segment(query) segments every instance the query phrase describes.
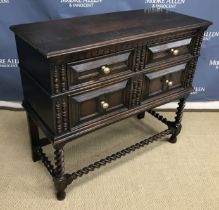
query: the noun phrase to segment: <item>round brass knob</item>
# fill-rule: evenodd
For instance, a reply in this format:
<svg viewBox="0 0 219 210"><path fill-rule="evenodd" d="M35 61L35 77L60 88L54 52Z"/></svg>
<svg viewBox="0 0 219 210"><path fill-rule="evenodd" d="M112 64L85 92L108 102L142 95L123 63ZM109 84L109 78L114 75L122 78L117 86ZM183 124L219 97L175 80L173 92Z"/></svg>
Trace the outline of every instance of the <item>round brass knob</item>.
<svg viewBox="0 0 219 210"><path fill-rule="evenodd" d="M166 80L166 83L170 88L173 84L173 82L168 80Z"/></svg>
<svg viewBox="0 0 219 210"><path fill-rule="evenodd" d="M171 81L169 81L168 86L172 86L173 84L173 82Z"/></svg>
<svg viewBox="0 0 219 210"><path fill-rule="evenodd" d="M172 47L171 52L172 54L176 56L177 55L179 54L179 50L177 49L173 49Z"/></svg>
<svg viewBox="0 0 219 210"><path fill-rule="evenodd" d="M106 66L102 66L101 69L102 73L106 75L108 75L110 72L110 68Z"/></svg>
<svg viewBox="0 0 219 210"><path fill-rule="evenodd" d="M109 104L107 102L103 101L101 101L101 107L104 109L108 109L109 108Z"/></svg>

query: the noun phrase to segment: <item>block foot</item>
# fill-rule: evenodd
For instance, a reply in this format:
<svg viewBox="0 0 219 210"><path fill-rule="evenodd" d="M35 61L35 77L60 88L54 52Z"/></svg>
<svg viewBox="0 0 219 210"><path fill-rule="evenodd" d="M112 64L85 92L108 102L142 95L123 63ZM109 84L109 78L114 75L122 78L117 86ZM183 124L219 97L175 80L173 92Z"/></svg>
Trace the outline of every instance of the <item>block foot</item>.
<svg viewBox="0 0 219 210"><path fill-rule="evenodd" d="M137 118L139 119L143 119L145 116L145 112L140 112L142 113L137 114Z"/></svg>
<svg viewBox="0 0 219 210"><path fill-rule="evenodd" d="M56 196L59 201L61 201L65 199L66 195L65 191L60 191L62 192L57 192Z"/></svg>
<svg viewBox="0 0 219 210"><path fill-rule="evenodd" d="M171 136L168 141L173 144L177 142L177 137L175 136Z"/></svg>

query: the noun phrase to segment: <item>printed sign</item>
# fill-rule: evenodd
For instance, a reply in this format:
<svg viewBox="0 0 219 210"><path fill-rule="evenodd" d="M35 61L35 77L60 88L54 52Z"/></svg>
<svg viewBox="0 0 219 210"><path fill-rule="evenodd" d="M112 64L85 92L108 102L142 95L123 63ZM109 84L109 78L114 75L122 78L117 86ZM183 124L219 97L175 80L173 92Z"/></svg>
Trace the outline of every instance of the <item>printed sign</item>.
<svg viewBox="0 0 219 210"><path fill-rule="evenodd" d="M186 3L186 0L145 0L145 3L149 5L153 8L171 9L173 9L180 5L182 5Z"/></svg>
<svg viewBox="0 0 219 210"><path fill-rule="evenodd" d="M98 4L102 3L103 0L61 0L60 3L65 4L66 4L70 7L73 8L71 7L76 8L87 8L96 6Z"/></svg>
<svg viewBox="0 0 219 210"><path fill-rule="evenodd" d="M19 63L18 59L14 58L6 58L8 59L5 58L1 59L0 57L0 68L14 68L18 67L18 63Z"/></svg>

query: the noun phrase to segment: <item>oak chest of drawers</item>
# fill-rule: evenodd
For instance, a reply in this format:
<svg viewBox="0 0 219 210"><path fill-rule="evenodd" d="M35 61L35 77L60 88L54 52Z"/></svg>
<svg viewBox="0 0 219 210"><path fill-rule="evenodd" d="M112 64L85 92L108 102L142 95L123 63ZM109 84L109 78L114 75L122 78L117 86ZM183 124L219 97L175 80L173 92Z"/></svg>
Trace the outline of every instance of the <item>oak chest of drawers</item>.
<svg viewBox="0 0 219 210"><path fill-rule="evenodd" d="M13 26L11 28L15 33L24 96L23 105L27 113L29 125L33 162L41 159L53 178L57 192L57 198L61 200L65 198L65 188L74 180L79 177L152 142L164 136L170 135L169 140L172 144L176 142L176 138L181 129L181 121L184 104L187 97L192 90L192 83L195 69L200 51L203 34L211 23L208 21L163 10L149 9L96 15ZM80 136L97 129L134 115L140 119L144 117L145 110L168 126L167 129L155 135L125 149L70 174L64 172L64 145ZM179 100L175 121L169 121L151 109L174 100ZM54 146L55 166L49 161L42 148L50 143ZM46 138L39 139L38 127L45 133Z"/></svg>

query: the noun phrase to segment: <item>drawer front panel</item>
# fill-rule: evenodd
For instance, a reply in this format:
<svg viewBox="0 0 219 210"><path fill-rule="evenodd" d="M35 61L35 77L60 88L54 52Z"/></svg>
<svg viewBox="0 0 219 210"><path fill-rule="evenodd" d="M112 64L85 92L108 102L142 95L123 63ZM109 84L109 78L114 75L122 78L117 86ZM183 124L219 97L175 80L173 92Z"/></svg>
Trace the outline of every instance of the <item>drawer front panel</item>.
<svg viewBox="0 0 219 210"><path fill-rule="evenodd" d="M166 59L176 57L181 55L190 54L191 54L191 46L192 38L187 38L185 39L184 39L176 41L170 41L166 43L158 44L160 45L149 46L149 63L151 63Z"/></svg>
<svg viewBox="0 0 219 210"><path fill-rule="evenodd" d="M145 74L145 83L143 93L143 99L147 99L147 97L148 97L162 93L175 88L182 87L183 85L185 72L186 70L186 64L187 66L186 62L185 64L176 65L176 66L165 69L158 71L150 73Z"/></svg>
<svg viewBox="0 0 219 210"><path fill-rule="evenodd" d="M126 92L127 88L126 87L128 82L127 80L119 83L92 91L84 93L79 95L73 96L69 95L70 111L69 109L70 115L70 120L71 126L74 126L78 124L83 123L96 118L102 115L107 114L113 111L126 109Z"/></svg>
<svg viewBox="0 0 219 210"><path fill-rule="evenodd" d="M68 65L69 73L69 87L70 89L74 87L76 85L86 83L86 84L91 83L98 81L102 81L111 78L111 76L116 74L120 75L128 73L130 73L131 63L131 52L124 52L124 53L112 56L106 58L102 58L97 60L89 61L83 61L83 63L70 64Z"/></svg>

